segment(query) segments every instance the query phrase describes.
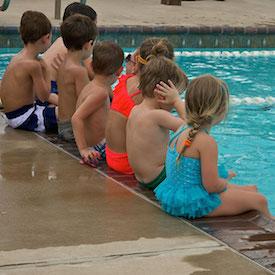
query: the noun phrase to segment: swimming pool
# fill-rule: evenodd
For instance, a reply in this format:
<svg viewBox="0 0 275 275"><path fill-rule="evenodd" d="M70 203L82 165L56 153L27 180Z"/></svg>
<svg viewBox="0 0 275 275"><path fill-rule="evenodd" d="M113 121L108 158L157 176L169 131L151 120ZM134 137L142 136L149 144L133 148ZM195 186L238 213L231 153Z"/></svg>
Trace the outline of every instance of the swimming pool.
<svg viewBox="0 0 275 275"><path fill-rule="evenodd" d="M201 74L210 73L225 80L229 86L232 97L230 111L226 120L218 126L213 128L212 133L217 139L219 146L220 157L219 161L224 164L227 168L235 171L238 175L234 181L235 183L246 184L254 183L258 185L259 190L267 196L270 204L271 211L275 214L275 194L274 190L275 178L275 79L275 51L254 50L250 51L240 50L201 50L203 51L178 49L176 52L176 60L186 73L190 79ZM11 57L19 49L0 49L0 79Z"/></svg>

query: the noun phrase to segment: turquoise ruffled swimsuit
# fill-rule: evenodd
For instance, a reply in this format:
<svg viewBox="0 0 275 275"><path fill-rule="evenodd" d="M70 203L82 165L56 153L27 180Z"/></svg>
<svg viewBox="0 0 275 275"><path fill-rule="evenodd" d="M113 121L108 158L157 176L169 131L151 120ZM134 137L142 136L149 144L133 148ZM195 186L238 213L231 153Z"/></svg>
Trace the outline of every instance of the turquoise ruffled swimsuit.
<svg viewBox="0 0 275 275"><path fill-rule="evenodd" d="M158 200L159 200L164 211L174 216L182 216L191 219L202 217L207 215L217 208L221 203L220 197L218 193L208 193L202 184L200 159L198 159L182 156L178 163L176 160L179 154L176 150L176 146L179 135L187 128L181 128L170 140L166 158L166 169L167 177L154 191ZM228 174L222 166L222 176L226 178ZM171 143L176 139L175 145L171 148Z"/></svg>

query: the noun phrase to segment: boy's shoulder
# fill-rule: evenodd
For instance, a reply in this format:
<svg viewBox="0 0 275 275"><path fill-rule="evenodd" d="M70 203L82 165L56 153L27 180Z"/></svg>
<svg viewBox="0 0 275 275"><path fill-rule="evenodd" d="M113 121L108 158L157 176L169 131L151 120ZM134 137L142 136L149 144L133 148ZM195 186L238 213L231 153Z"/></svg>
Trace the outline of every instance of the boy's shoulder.
<svg viewBox="0 0 275 275"><path fill-rule="evenodd" d="M88 75L87 71L85 67L79 64L80 65L76 64L67 64L62 68L64 69L69 73L73 75L78 76Z"/></svg>
<svg viewBox="0 0 275 275"><path fill-rule="evenodd" d="M9 69L12 70L17 70L34 71L38 69L41 65L39 61L39 60L24 58L18 55L17 55L13 57L9 65Z"/></svg>
<svg viewBox="0 0 275 275"><path fill-rule="evenodd" d="M154 123L155 119L162 115L162 111L164 110L156 109L152 109L147 107L140 104L133 107L133 108L131 111L129 118L131 120L141 120L147 123Z"/></svg>

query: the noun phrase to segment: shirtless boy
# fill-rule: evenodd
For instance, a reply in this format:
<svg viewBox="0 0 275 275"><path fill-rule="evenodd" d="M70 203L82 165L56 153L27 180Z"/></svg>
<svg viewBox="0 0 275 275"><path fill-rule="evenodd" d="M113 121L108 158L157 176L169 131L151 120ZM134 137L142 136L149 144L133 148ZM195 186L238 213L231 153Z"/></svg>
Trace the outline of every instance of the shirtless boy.
<svg viewBox="0 0 275 275"><path fill-rule="evenodd" d="M37 56L44 52L50 46L51 40L51 24L49 20L43 13L34 11L26 11L22 16L20 24L20 34L24 44L24 48L17 55L13 57L4 74L0 90L0 94L8 124L12 127L18 129L22 129L32 131L57 130L56 113L56 108L37 105L35 101L36 98L43 102L48 101L51 97L50 92L50 74L46 63Z"/></svg>
<svg viewBox="0 0 275 275"><path fill-rule="evenodd" d="M93 51L93 62L92 60L93 70L95 75L93 80L83 89L77 100L77 109L72 118L72 122L75 139L82 158L83 162L91 165L96 166L98 159L105 159L105 129L110 103L109 95L112 90L111 85L116 81L122 70L122 66L124 55L122 50L115 42L105 41L95 45Z"/></svg>
<svg viewBox="0 0 275 275"><path fill-rule="evenodd" d="M67 52L67 48L65 46L63 42L62 37L58 37L48 50L43 54L43 58L50 69L51 77L51 91L54 93L58 93L58 89L56 81L57 79L57 72L59 67L56 63L56 60L62 63L65 58ZM97 19L97 14L90 6L77 2L73 2L66 7L63 16L63 22L70 16L76 14L87 15L96 25ZM93 77L93 73L91 67L91 57L89 57L84 61L84 65L88 72L89 78L92 79Z"/></svg>
<svg viewBox="0 0 275 275"><path fill-rule="evenodd" d="M169 137L169 130L176 131L184 122L184 104L181 100L178 93L186 88L188 80L184 73L181 70L173 61L165 57L158 57L152 56L141 73L140 78L140 88L144 98L142 103L134 107L127 122L126 146L130 164L134 171L136 177L140 184L146 188L153 189L161 182L165 179L166 175L164 166ZM161 89L162 85L156 85L160 83L170 90L169 97L164 98L156 93L156 88ZM174 107L181 118L174 117L169 111Z"/></svg>
<svg viewBox="0 0 275 275"><path fill-rule="evenodd" d="M60 138L66 141L73 141L74 139L71 122L71 119L76 109L77 98L82 90L89 82L88 72L82 63L86 59L91 55L94 41L97 34L97 30L96 26L89 17L77 14L70 16L61 24L61 33L64 44L68 50L67 54L64 61L59 68L57 76L57 83L59 91L59 113L58 130Z"/></svg>

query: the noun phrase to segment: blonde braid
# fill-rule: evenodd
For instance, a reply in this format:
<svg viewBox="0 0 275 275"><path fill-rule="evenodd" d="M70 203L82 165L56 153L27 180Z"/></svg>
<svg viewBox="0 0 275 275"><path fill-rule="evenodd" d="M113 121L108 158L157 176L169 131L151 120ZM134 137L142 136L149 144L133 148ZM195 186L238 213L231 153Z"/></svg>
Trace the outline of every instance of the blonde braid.
<svg viewBox="0 0 275 275"><path fill-rule="evenodd" d="M197 133L201 130L201 126L199 124L195 123L194 123L188 134L187 138L184 142L183 147L180 152L177 158L177 162L179 161L184 152L185 152L186 148L190 147Z"/></svg>

